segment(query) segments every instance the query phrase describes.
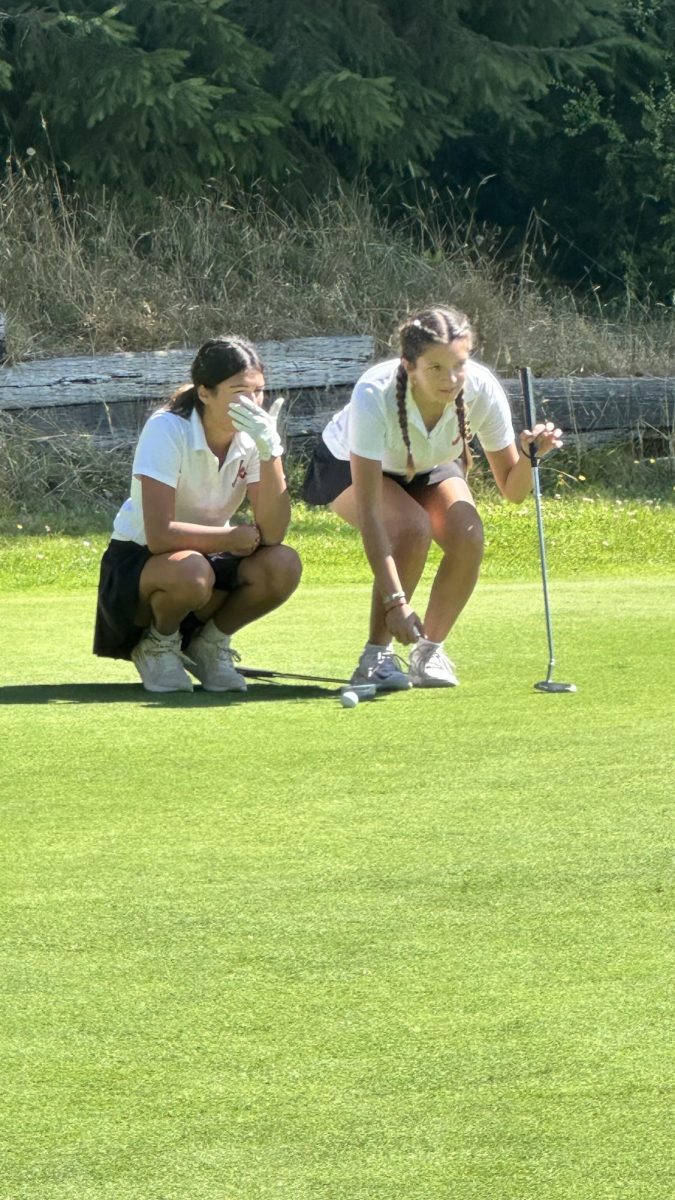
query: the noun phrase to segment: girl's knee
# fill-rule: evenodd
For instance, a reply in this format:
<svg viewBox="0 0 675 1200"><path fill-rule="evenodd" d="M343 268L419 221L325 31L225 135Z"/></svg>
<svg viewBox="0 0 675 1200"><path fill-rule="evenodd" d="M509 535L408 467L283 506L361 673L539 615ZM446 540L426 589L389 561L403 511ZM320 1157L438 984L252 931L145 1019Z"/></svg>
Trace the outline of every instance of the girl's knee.
<svg viewBox="0 0 675 1200"><path fill-rule="evenodd" d="M266 595L279 599L285 599L297 588L302 574L301 560L295 550L283 544L264 547L246 562L254 566L262 587Z"/></svg>
<svg viewBox="0 0 675 1200"><path fill-rule="evenodd" d="M176 597L180 596L188 609L193 611L198 610L208 603L212 595L215 578L214 571L205 557L199 554L192 554L176 564L176 576L175 585L171 590Z"/></svg>
<svg viewBox="0 0 675 1200"><path fill-rule="evenodd" d="M288 596L293 592L299 584L302 573L302 565L298 554L290 547L282 544L268 549L272 552L270 556L269 571L273 589L277 591L279 595Z"/></svg>
<svg viewBox="0 0 675 1200"><path fill-rule="evenodd" d="M484 533L482 521L477 511L470 503L457 503L448 511L444 539L445 549L478 558L482 558L484 546Z"/></svg>
<svg viewBox="0 0 675 1200"><path fill-rule="evenodd" d="M394 527L389 532L390 540L394 551L416 551L428 549L432 538L432 528L429 516L421 506L415 506L415 508L399 516Z"/></svg>

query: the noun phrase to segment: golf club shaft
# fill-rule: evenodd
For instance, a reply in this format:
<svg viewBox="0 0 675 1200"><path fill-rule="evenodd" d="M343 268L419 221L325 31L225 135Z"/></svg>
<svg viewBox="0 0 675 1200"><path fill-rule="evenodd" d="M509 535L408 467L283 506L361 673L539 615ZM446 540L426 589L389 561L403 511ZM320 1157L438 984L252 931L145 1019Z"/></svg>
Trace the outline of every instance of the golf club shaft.
<svg viewBox="0 0 675 1200"><path fill-rule="evenodd" d="M350 682L344 678L328 677L289 673L279 672L270 670L241 667L237 666L237 672L246 678L257 678L263 680L286 679L310 682L331 683L346 685Z"/></svg>
<svg viewBox="0 0 675 1200"><path fill-rule="evenodd" d="M555 663L552 624L548 594L547 569L538 461L535 444L530 445L530 456L532 467L533 490L537 523L542 581L549 656L547 681L550 680ZM521 388L524 404L526 428L533 430L536 423L536 415L531 372L528 367L519 369Z"/></svg>

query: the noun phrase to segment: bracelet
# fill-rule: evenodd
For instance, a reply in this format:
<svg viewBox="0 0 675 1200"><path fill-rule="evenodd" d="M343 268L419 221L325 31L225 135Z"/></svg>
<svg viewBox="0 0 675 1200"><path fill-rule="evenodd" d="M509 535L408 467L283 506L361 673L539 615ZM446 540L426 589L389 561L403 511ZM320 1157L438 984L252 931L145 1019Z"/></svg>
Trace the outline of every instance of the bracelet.
<svg viewBox="0 0 675 1200"><path fill-rule="evenodd" d="M402 597L396 600L384 609L385 615L392 611L394 608L406 606L408 602L404 594Z"/></svg>
<svg viewBox="0 0 675 1200"><path fill-rule="evenodd" d="M385 606L393 601L404 600L406 599L405 593L399 590L391 593L391 594L382 597L382 602Z"/></svg>

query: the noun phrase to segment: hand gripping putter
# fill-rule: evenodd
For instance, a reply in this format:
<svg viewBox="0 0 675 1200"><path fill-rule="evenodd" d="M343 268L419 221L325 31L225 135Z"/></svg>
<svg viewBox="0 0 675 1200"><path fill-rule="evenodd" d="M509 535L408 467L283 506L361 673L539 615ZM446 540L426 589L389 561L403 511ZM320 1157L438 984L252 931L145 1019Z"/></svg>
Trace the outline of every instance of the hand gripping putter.
<svg viewBox="0 0 675 1200"><path fill-rule="evenodd" d="M532 466L533 490L537 522L545 615L548 643L549 658L546 679L534 684L535 690L551 693L576 693L576 685L569 683L554 682L551 677L555 663L552 624L549 604L547 580L547 569L544 536L538 460L534 441L530 446L530 458ZM531 371L528 367L519 369L519 375L525 415L525 427L530 430L535 429L536 417Z"/></svg>

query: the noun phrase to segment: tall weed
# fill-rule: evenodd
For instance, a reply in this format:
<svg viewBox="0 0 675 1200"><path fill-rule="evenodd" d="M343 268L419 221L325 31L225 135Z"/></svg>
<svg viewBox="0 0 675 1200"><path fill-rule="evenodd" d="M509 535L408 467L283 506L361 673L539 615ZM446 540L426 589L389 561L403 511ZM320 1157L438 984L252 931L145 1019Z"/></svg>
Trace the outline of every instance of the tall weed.
<svg viewBox="0 0 675 1200"><path fill-rule="evenodd" d="M288 211L280 197L213 188L200 199L174 202L158 198L153 210L133 213L107 194L86 198L64 194L55 176L24 173L9 174L0 185L0 308L7 312L7 349L13 362L28 357L198 345L205 337L230 329L260 340L327 334L367 333L375 337L379 353L386 353L402 313L432 300L452 303L468 312L477 328L479 356L505 374L525 362L538 374L668 375L675 355L675 324L671 310L627 307L624 313L581 310L572 293L548 291L517 258L505 258L497 233L451 214L440 224L433 209L418 208L392 227L363 190L343 188L300 214Z"/></svg>

